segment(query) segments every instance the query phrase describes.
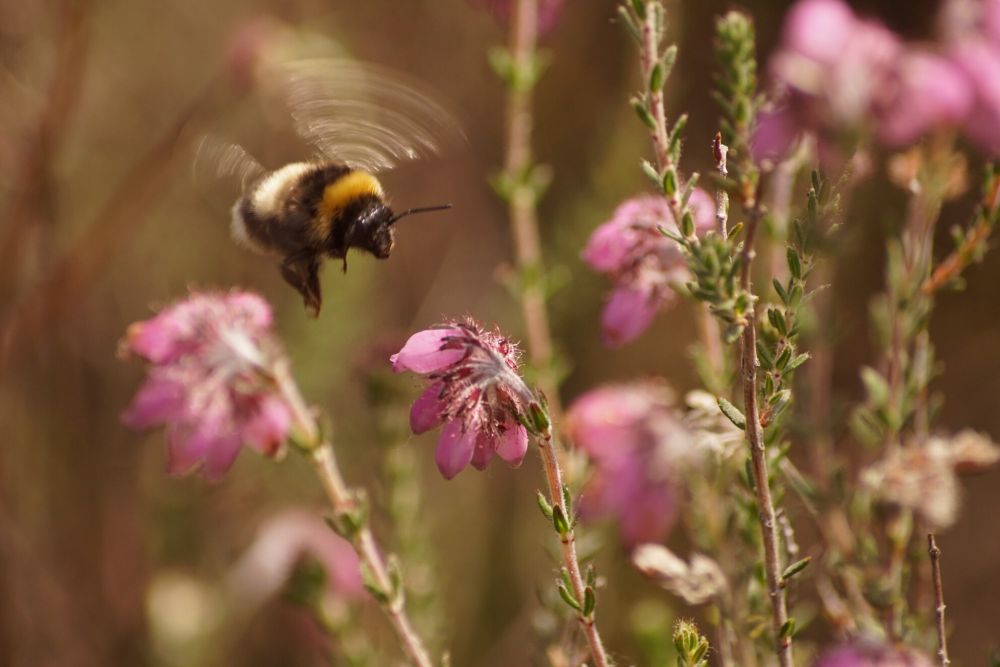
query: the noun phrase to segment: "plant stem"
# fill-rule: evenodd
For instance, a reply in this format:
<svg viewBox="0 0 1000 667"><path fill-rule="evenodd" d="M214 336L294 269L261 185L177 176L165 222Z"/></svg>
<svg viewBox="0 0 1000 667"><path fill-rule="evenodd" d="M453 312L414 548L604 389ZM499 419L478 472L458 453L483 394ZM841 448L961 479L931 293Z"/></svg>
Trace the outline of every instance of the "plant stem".
<svg viewBox="0 0 1000 667"><path fill-rule="evenodd" d="M669 137L662 89L650 90L647 98L647 108L654 121L654 127L650 129L650 136L654 151L656 166L661 174L677 169L670 155L669 144ZM718 323L708 310L707 306L701 306L699 320L699 333L713 376L717 378L722 377L725 367L724 355ZM660 59L659 44L654 12L650 9L642 23L640 53L640 64L643 82L649 82L653 71ZM683 212L679 193L684 190L678 183L677 191L672 195L666 197L670 212L676 224L680 225ZM724 236L728 219L718 217L724 210L720 204L717 210L717 220Z"/></svg>
<svg viewBox="0 0 1000 667"><path fill-rule="evenodd" d="M289 371L287 363L281 362L273 370L275 383L292 411L294 434L307 444L304 448L309 451L310 457L335 514L345 514L357 510L357 496L347 485L337 464L332 444L323 437L315 417L303 398ZM395 588L384 558L366 521L352 537L350 541L362 564L371 575L374 585L387 593L388 599L380 603L395 631L405 653L416 667L434 667L429 654L406 613L402 591L395 595L389 594Z"/></svg>
<svg viewBox="0 0 1000 667"><path fill-rule="evenodd" d="M928 533L927 538L932 571L932 575L934 591L936 626L938 641L938 655L941 667L946 667L951 664L948 655L945 625L945 612L946 606L944 601L940 563L941 549L937 546L934 533Z"/></svg>
<svg viewBox="0 0 1000 667"><path fill-rule="evenodd" d="M553 448L551 433L546 433L539 441L539 448L548 486L549 500L553 507L559 506L570 522L570 529L560 537L564 564L568 572L574 595L580 601L584 601L586 587L582 576L575 545L575 532L572 526L573 517L569 515L563 501L563 481L558 459ZM578 619L587 639L595 667L609 667L610 663L603 645L592 612L589 616L579 613Z"/></svg>
<svg viewBox="0 0 1000 667"><path fill-rule="evenodd" d="M781 577L782 567L778 545L777 522L770 490L766 454L757 401L757 386L756 325L754 308L751 304L742 336L741 369L747 437L749 442L764 552L764 562L769 596L771 600L773 625L777 652L781 667L793 667L791 636L783 636L781 632L788 620L785 595ZM753 242L761 215L758 207L754 207L750 212L746 236L741 253L741 288L750 293L750 267L753 257Z"/></svg>
<svg viewBox="0 0 1000 667"><path fill-rule="evenodd" d="M545 395L553 419L559 424L561 413L557 380L553 366L553 347L545 301L544 266L538 229L537 208L538 193L536 186L525 178L532 166L531 144L533 123L532 110L532 86L519 82L535 67L538 11L537 0L517 0L515 7L509 46L515 81L508 87L507 106L506 151L504 167L505 176L513 186L508 201L509 216L513 233L516 261L522 277L532 276L521 285L520 296L530 359L538 375L538 385Z"/></svg>

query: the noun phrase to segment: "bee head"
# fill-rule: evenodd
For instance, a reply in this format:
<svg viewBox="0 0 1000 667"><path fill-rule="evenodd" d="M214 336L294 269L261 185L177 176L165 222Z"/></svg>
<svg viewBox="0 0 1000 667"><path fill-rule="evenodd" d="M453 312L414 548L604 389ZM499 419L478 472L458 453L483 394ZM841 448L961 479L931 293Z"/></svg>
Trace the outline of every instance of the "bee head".
<svg viewBox="0 0 1000 667"><path fill-rule="evenodd" d="M396 215L382 200L372 199L358 213L353 224L346 234L346 247L355 247L369 252L379 259L388 258L393 247L395 239L394 234L394 225L399 219L414 214L451 208L450 204L409 209Z"/></svg>
<svg viewBox="0 0 1000 667"><path fill-rule="evenodd" d="M388 258L394 244L393 211L380 200L373 200L364 207L358 216L355 223L348 233L348 246L365 250L380 259Z"/></svg>

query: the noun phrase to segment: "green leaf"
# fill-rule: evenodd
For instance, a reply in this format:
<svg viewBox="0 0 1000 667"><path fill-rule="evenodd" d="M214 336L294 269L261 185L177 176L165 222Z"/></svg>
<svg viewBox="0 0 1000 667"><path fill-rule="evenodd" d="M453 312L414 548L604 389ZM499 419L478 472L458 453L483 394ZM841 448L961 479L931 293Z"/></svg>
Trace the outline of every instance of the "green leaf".
<svg viewBox="0 0 1000 667"><path fill-rule="evenodd" d="M796 369L803 364L810 358L810 354L808 352L802 353L793 358L785 367L783 373L786 374Z"/></svg>
<svg viewBox="0 0 1000 667"><path fill-rule="evenodd" d="M594 590L590 585L585 588L583 611L584 616L588 617L592 616L596 607L596 596Z"/></svg>
<svg viewBox="0 0 1000 667"><path fill-rule="evenodd" d="M648 128L654 130L656 129L656 122L653 116L649 111L644 101L638 98L633 98L631 101L632 106L640 121Z"/></svg>
<svg viewBox="0 0 1000 667"><path fill-rule="evenodd" d="M557 505L553 507L553 524L556 531L560 536L564 536L568 534L570 530L570 526L562 507Z"/></svg>
<svg viewBox="0 0 1000 667"><path fill-rule="evenodd" d="M786 250L786 257L791 276L797 280L801 279L802 271L801 263L799 255L795 248L789 247Z"/></svg>
<svg viewBox="0 0 1000 667"><path fill-rule="evenodd" d="M536 498L539 508L545 517L551 521L553 518L553 507L542 492L538 490Z"/></svg>
<svg viewBox="0 0 1000 667"><path fill-rule="evenodd" d="M677 191L678 187L677 180L677 172L672 168L668 168L664 173L662 186L664 194L669 197L673 196Z"/></svg>
<svg viewBox="0 0 1000 667"><path fill-rule="evenodd" d="M560 583L557 587L560 596L567 605L578 612L582 612L582 606L564 584Z"/></svg>
<svg viewBox="0 0 1000 667"><path fill-rule="evenodd" d="M746 426L746 418L740 410L728 400L722 397L718 397L717 402L722 412L735 426L741 430L745 430Z"/></svg>
<svg viewBox="0 0 1000 667"><path fill-rule="evenodd" d="M794 618L790 618L781 626L779 633L779 638L790 638L794 636L795 630L795 622Z"/></svg>
<svg viewBox="0 0 1000 667"><path fill-rule="evenodd" d="M889 392L889 385L883 376L874 369L866 366L861 369L861 379L866 388L869 398L874 405L883 406L888 402Z"/></svg>
<svg viewBox="0 0 1000 667"><path fill-rule="evenodd" d="M809 555L786 567L782 574L782 580L788 580L803 571L810 563L812 559Z"/></svg>
<svg viewBox="0 0 1000 667"><path fill-rule="evenodd" d="M658 187L662 188L662 177L655 167L649 161L644 159L641 164L644 174L649 178L652 183Z"/></svg>
<svg viewBox="0 0 1000 667"><path fill-rule="evenodd" d="M649 87L650 92L659 92L663 87L665 80L665 72L663 64L658 61L654 66L650 74Z"/></svg>

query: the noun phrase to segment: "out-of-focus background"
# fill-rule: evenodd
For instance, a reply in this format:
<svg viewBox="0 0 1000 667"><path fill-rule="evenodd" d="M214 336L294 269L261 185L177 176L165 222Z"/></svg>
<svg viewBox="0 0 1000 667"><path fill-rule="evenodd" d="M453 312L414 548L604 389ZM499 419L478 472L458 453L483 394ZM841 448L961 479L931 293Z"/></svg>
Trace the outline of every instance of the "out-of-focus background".
<svg viewBox="0 0 1000 667"><path fill-rule="evenodd" d="M278 605L236 630L227 648L205 659L196 646L219 613L217 588L265 518L288 506L321 507L321 492L304 463L292 455L278 465L245 453L222 484L165 476L163 435L128 433L117 418L140 381L140 368L116 360L116 344L128 324L195 287L243 286L267 296L307 397L332 411L347 476L370 489L378 504L384 479L363 380L410 331L466 312L520 334L519 311L498 278L512 255L504 209L486 181L502 159L503 90L489 68L486 51L506 39L503 26L477 4L460 0L117 2L109 0L0 1L0 426L0 665L41 667L228 664L253 665L317 664L319 658L295 647L313 640L304 614ZM233 183L193 181L188 146L201 131L223 132L242 141L270 167L303 157L306 149L279 119L220 77L227 43L239 29L265 15L334 40L352 54L423 79L455 111L469 139L439 158L410 164L386 174L383 182L398 207L453 201L454 210L407 221L389 262L354 256L347 275L330 265L323 275L324 313L311 321L270 262L235 247L228 235L228 210L238 193ZM626 102L638 79L632 45L614 20L614 0L568 0L560 23L544 41L552 62L537 90L535 150L555 175L540 212L547 259L568 280L551 304L554 335L569 366L565 400L603 381L661 374L682 391L696 383L686 350L694 336L690 307L682 304L667 314L638 342L610 353L599 344L598 319L606 284L583 267L577 255L587 235L622 200L646 187L636 156L647 153L647 139ZM499 465L445 482L433 467L433 436L413 438L424 495L419 524L439 573L439 599L454 665L488 667L532 664L538 591L552 588L553 566L540 545L551 539L532 498L543 480L533 457L518 471ZM947 398L938 423L942 429L977 428L1000 438L1000 297L1000 257L970 270L967 290L940 297L932 330L945 373L937 384ZM954 664L984 664L990 646L1000 644L1000 531L994 530L1000 470L967 481L962 519L940 537ZM859 191L845 223L855 229L839 261L834 288L837 400L846 405L861 394L856 367L874 360L867 328L867 302L881 282L886 203L904 196L880 176ZM685 168L706 170L717 116L711 100L713 20L730 2L673 3L669 21L681 53L669 87L669 113L690 112ZM676 603L633 573L610 533L598 563L610 583L599 613L608 644L625 664L640 657L635 627ZM932 34L935 1L853 3L913 40ZM760 1L743 3L756 19L762 59L776 43L786 3ZM970 201L947 206L941 230L966 220Z"/></svg>

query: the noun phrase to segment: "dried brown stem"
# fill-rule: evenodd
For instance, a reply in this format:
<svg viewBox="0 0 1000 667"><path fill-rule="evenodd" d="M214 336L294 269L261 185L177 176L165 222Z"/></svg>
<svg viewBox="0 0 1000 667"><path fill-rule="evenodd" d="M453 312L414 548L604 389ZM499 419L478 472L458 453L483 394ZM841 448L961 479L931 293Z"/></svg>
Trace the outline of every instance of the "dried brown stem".
<svg viewBox="0 0 1000 667"><path fill-rule="evenodd" d="M927 537L928 543L928 548L931 564L934 592L936 627L939 647L937 653L941 667L947 667L950 663L947 647L945 620L945 608L940 562L941 550L937 545L934 533L928 533Z"/></svg>
<svg viewBox="0 0 1000 667"><path fill-rule="evenodd" d="M549 500L553 507L559 506L567 518L573 520L563 502L563 483L561 470L553 446L550 434L539 440L540 452L548 486ZM563 561L569 576L575 598L580 601L584 601L586 586L583 579L577 555L575 543L575 532L572 526L561 538L561 542ZM587 638L595 667L609 667L610 664L594 619L594 615L586 616L581 613L578 617L581 627Z"/></svg>
<svg viewBox="0 0 1000 667"><path fill-rule="evenodd" d="M772 611L772 617L777 653L781 667L793 667L792 638L781 634L788 620L787 608L782 576L782 567L778 544L778 527L769 485L768 467L757 399L757 368L759 363L756 354L756 326L754 309L751 305L742 337L741 374L742 378L746 432L751 454L752 468L764 550L764 565ZM746 236L741 253L741 288L750 293L750 268L753 256L753 243L761 215L758 206L750 210Z"/></svg>

